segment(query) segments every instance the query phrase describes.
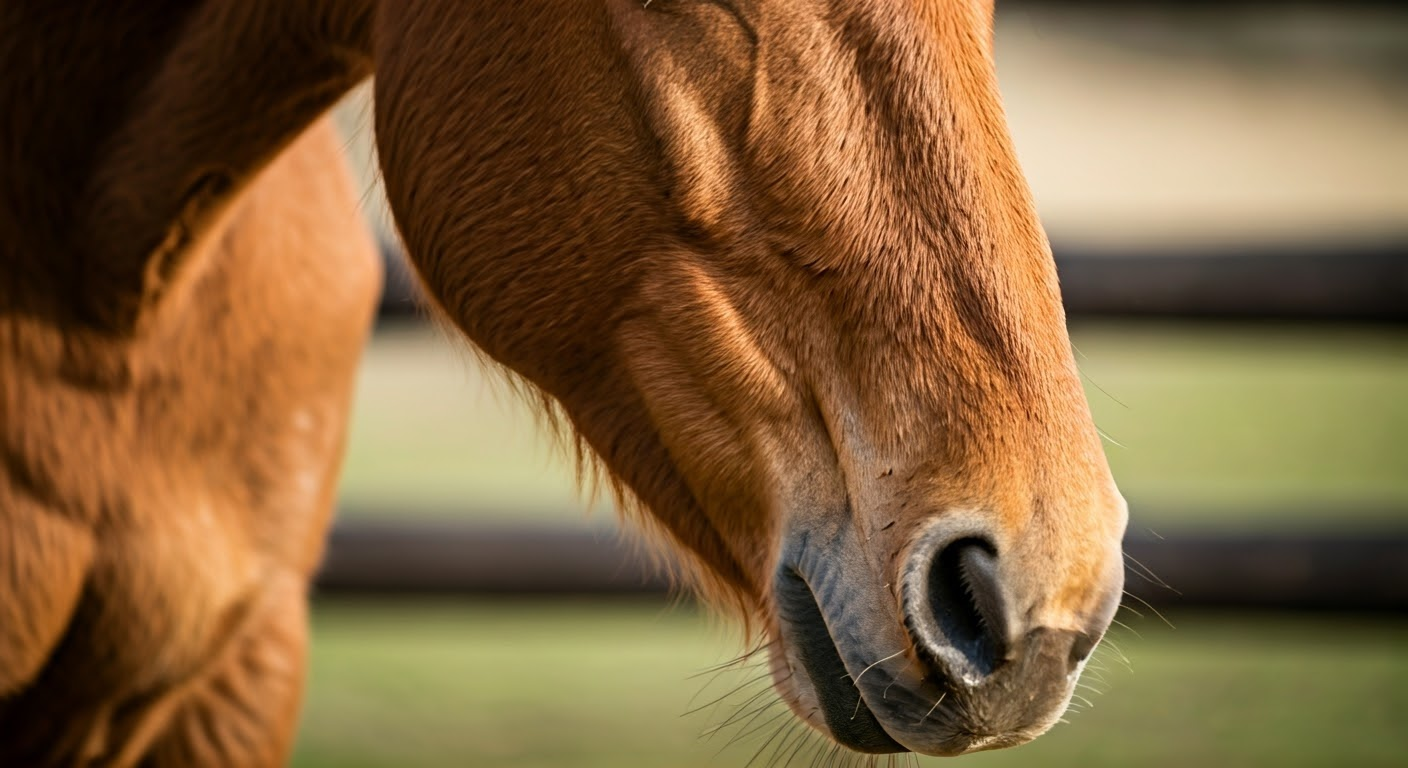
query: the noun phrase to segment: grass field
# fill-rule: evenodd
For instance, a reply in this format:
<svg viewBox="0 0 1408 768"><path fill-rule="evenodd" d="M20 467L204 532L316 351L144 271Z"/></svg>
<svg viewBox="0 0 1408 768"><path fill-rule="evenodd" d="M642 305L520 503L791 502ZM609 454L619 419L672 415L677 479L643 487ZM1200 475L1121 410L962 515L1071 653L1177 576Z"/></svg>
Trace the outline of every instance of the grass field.
<svg viewBox="0 0 1408 768"><path fill-rule="evenodd" d="M313 672L296 766L510 766L741 766L785 718L753 721L754 736L719 754L733 730L703 741L699 734L730 715L743 695L688 717L692 695L706 702L748 676L726 675L710 685L689 676L731 656L736 644L688 609L667 611L651 603L322 603L314 614ZM1153 529L1408 526L1393 510L1408 507L1408 337L1390 332L1253 328L1079 328L1073 333L1097 422L1113 442L1106 447L1117 478L1134 505L1134 526ZM1408 758L1408 623L1315 617L1174 616L1177 629L1125 615L1139 633L1116 630L1118 648L1104 650L1092 707L1028 747L964 759L966 766L1402 766ZM351 508L403 515L522 516L581 520L571 470L538 435L532 415L460 350L425 330L400 330L378 336L363 370L344 493Z"/></svg>
<svg viewBox="0 0 1408 768"><path fill-rule="evenodd" d="M720 748L740 729L727 729L711 740L699 735L737 710L746 693L689 716L682 714L754 675L750 672L689 678L737 652L732 642L692 611L639 604L465 602L418 604L324 604L315 611L313 670L302 736L294 765L303 768L468 766L622 768L630 766L742 766L787 717L760 726L780 708L770 709L747 728L758 732L726 751ZM1037 741L1022 748L964 758L959 764L975 768L1007 766L1399 766L1408 754L1408 621L1372 623L1350 619L1276 618L1260 620L1174 615L1175 630L1150 620L1114 633L1120 652L1104 647L1085 679L1104 693L1080 692L1094 703ZM793 764L810 765L810 751Z"/></svg>

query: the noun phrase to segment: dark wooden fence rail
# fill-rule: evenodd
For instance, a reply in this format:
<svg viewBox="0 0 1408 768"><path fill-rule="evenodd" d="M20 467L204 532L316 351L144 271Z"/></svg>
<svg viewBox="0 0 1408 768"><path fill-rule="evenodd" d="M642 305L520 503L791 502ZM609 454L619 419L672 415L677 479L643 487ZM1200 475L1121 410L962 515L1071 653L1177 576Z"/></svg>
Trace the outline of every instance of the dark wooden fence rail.
<svg viewBox="0 0 1408 768"><path fill-rule="evenodd" d="M333 530L328 557L317 582L320 593L396 593L506 595L664 595L670 581L639 549L610 528L501 526L470 523L417 523L345 521ZM1370 612L1408 615L1408 530L1372 535L1179 535L1131 538L1125 543L1128 556L1127 585L1136 611L1144 602L1160 608L1218 608Z"/></svg>
<svg viewBox="0 0 1408 768"><path fill-rule="evenodd" d="M1122 255L1091 253L1059 253L1057 258L1064 303L1073 319L1145 319L1295 322L1408 323L1408 245L1365 246L1335 249L1255 249L1200 255L1174 251Z"/></svg>
<svg viewBox="0 0 1408 768"><path fill-rule="evenodd" d="M1074 319L1225 320L1408 324L1408 241L1335 246L1255 248L1199 253L1181 251L1124 253L1075 251L1056 247L1056 257L1066 311ZM415 302L415 283L395 248L387 247L388 280L381 313L385 321L420 317Z"/></svg>

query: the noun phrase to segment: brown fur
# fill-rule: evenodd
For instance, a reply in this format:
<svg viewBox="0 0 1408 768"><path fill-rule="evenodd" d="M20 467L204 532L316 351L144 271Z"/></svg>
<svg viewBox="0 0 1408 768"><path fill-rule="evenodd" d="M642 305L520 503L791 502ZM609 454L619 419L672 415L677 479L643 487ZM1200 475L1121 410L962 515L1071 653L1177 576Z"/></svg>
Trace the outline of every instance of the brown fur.
<svg viewBox="0 0 1408 768"><path fill-rule="evenodd" d="M1003 571L1043 626L1083 628L1104 598L1124 519L1070 357L1052 262L1007 135L990 61L991 5L954 0L690 0L482 3L453 0L97 0L0 7L0 353L0 764L244 765L281 763L291 742L303 664L305 592L328 522L352 375L378 281L332 131L316 119L343 91L376 69L376 132L393 213L438 309L484 351L557 402L616 486L697 570L702 590L778 640L771 581L787 531L842 515L867 536L871 568L893 575L922 527L952 509L979 509L1008 554ZM803 718L822 725L782 670L778 689Z"/></svg>

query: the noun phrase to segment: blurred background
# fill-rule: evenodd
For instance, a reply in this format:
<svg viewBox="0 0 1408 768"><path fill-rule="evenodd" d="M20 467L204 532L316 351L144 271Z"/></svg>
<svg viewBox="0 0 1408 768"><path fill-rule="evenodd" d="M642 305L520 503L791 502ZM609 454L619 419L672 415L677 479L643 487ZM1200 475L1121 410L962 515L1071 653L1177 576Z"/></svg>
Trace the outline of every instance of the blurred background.
<svg viewBox="0 0 1408 768"><path fill-rule="evenodd" d="M1012 131L1058 257L1078 358L1114 473L1131 504L1130 550L1155 576L1131 564L1130 588L1158 609L1132 600L1104 646L1066 723L1028 747L965 758L963 765L1408 765L1408 616L1403 612L1408 525L1408 11L1393 3L1068 3L998 2L997 59ZM382 321L363 364L342 490L341 518L313 614L312 672L295 766L689 766L781 763L802 740L778 731L780 707L743 719L768 697L753 668L701 674L739 654L741 639L685 601L671 601L620 542L609 502L590 504L576 491L573 467L503 380L463 347L410 313ZM339 108L352 163L365 180L367 214L387 243L395 243L377 185L364 88ZM512 570L524 550L556 562L537 583ZM392 284L387 309L404 308L404 285Z"/></svg>

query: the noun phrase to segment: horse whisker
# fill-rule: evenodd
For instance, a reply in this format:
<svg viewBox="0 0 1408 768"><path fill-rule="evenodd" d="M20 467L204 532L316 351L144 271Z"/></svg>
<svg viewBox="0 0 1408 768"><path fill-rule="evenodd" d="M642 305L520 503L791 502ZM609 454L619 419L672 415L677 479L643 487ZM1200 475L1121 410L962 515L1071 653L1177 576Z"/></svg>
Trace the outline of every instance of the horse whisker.
<svg viewBox="0 0 1408 768"><path fill-rule="evenodd" d="M924 717L919 720L915 725L921 725L927 720L946 698L947 693L945 690Z"/></svg>
<svg viewBox="0 0 1408 768"><path fill-rule="evenodd" d="M910 659L904 668L902 668L900 675L896 675L886 687L882 694L882 700L887 700L888 692L904 673L913 665L914 660Z"/></svg>
<svg viewBox="0 0 1408 768"><path fill-rule="evenodd" d="M1144 564L1125 551L1123 555L1127 561L1138 568L1135 573L1151 583L1174 592L1175 594L1182 595L1180 591L1174 588L1156 575Z"/></svg>
<svg viewBox="0 0 1408 768"><path fill-rule="evenodd" d="M748 708L768 691L760 691L743 702L735 713L721 723L706 730L700 737L709 738L723 729L743 718L767 709L779 702L775 700L767 700L760 706L752 709Z"/></svg>
<svg viewBox="0 0 1408 768"><path fill-rule="evenodd" d="M894 658L904 653L905 649L902 649L890 655L878 660L865 668L861 673L854 678L853 683L856 687L858 687L860 680L865 674L876 666L884 662Z"/></svg>
<svg viewBox="0 0 1408 768"><path fill-rule="evenodd" d="M1123 590L1125 595L1138 601L1147 607L1167 625L1172 629L1176 629L1173 623L1158 610L1158 609L1143 598L1127 590Z"/></svg>
<svg viewBox="0 0 1408 768"><path fill-rule="evenodd" d="M747 687L771 677L771 671L745 681L727 692L710 701L688 709L679 716L683 717L688 716L696 713L706 708L713 706L738 693ZM694 704L694 700L702 690L685 705L688 707Z"/></svg>
<svg viewBox="0 0 1408 768"><path fill-rule="evenodd" d="M1111 619L1112 624L1117 625L1127 630L1140 639L1143 639L1141 634L1139 632L1128 625L1114 618Z"/></svg>

